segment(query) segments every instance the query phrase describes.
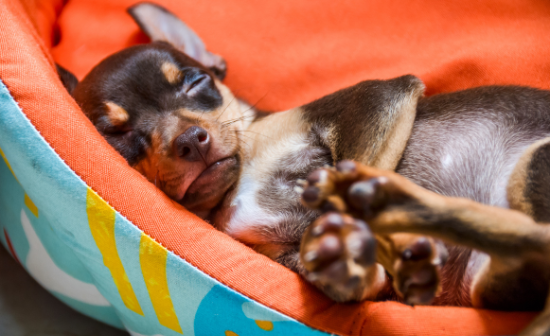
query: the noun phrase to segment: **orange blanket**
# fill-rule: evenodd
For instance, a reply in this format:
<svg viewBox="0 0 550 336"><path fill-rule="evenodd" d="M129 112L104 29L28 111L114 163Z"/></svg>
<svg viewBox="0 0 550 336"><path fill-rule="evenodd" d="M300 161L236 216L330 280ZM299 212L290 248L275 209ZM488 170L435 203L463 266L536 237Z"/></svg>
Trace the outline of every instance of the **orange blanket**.
<svg viewBox="0 0 550 336"><path fill-rule="evenodd" d="M225 57L229 69L226 84L239 96L265 110L282 110L302 104L364 79L388 78L410 73L417 75L426 83L428 95L475 86L491 84L517 84L549 88L550 60L550 3L545 0L490 0L348 1L213 0L206 2L183 0L157 0L188 23L204 40L209 49ZM409 307L396 303L368 303L342 305L331 302L294 274L218 232L174 204L132 170L105 143L65 96L55 115L41 114L42 108L50 106L47 95L29 96L29 84L7 79L6 84L14 93L26 114L67 163L106 200L134 223L169 249L232 288L264 304L320 330L342 334L403 335L468 335L517 333L531 318L532 314L494 312L464 308L438 307ZM125 47L148 41L124 10L136 0L72 0L64 6L61 0L27 0L26 9L56 61L81 78L102 58ZM14 44L14 55L19 43L28 50L33 50L32 42L18 30L0 32L0 42ZM83 137L68 140L56 137L56 130L69 128ZM47 89L56 94L61 91L51 72L37 79L54 83ZM36 64L25 64L25 74L36 75ZM0 1L10 7L10 0ZM127 195L137 195L133 201Z"/></svg>

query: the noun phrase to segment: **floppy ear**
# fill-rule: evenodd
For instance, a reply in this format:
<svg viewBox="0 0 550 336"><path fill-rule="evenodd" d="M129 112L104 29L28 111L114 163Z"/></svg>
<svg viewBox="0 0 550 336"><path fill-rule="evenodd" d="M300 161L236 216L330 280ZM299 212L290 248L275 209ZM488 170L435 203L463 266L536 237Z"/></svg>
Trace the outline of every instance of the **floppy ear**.
<svg viewBox="0 0 550 336"><path fill-rule="evenodd" d="M64 68L57 64L56 65L57 72L64 86L71 95L78 83L78 79L70 72Z"/></svg>
<svg viewBox="0 0 550 336"><path fill-rule="evenodd" d="M326 146L330 149L335 162L345 159L355 160L367 165L389 170L395 170L410 136L415 118L418 99L424 94L424 83L412 74L389 80L375 80L365 81L348 88L336 92L301 107L304 114L305 119L311 123L312 129Z"/></svg>
<svg viewBox="0 0 550 336"><path fill-rule="evenodd" d="M213 72L220 79L224 79L226 72L226 64L222 57L212 53L207 50L203 42L196 33L183 22L173 14L164 8L155 4L149 3L140 3L129 8L128 12L144 32L153 41L162 41L170 43L176 48L202 64Z"/></svg>

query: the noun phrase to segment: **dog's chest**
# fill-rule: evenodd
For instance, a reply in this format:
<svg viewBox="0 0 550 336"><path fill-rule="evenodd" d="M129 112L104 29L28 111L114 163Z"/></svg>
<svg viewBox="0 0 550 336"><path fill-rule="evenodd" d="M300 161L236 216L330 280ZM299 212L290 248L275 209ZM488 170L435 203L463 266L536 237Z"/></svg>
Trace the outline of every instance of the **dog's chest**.
<svg viewBox="0 0 550 336"><path fill-rule="evenodd" d="M284 150L268 150L267 155L258 155L244 164L242 175L235 192L230 201L229 208L230 217L224 226L224 231L233 237L254 247L263 246L269 246L269 253L271 257L279 255L290 246L298 246L304 230L319 214L306 208L301 204L300 195L296 188L300 179L304 179L314 170L331 163L332 159L328 149L314 144L307 138L299 138L286 142Z"/></svg>

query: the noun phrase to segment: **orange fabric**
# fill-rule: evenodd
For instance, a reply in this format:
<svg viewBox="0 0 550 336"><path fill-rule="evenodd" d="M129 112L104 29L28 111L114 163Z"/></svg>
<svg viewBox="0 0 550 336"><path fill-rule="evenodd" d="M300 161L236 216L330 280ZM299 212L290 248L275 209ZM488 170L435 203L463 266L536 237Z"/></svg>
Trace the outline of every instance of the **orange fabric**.
<svg viewBox="0 0 550 336"><path fill-rule="evenodd" d="M64 3L68 0L55 0L51 1L31 0L22 0L21 3L22 4L31 23L44 42L45 47L50 48L58 42L58 33L57 18L59 13L63 7Z"/></svg>
<svg viewBox="0 0 550 336"><path fill-rule="evenodd" d="M550 16L550 4L545 1L416 1L412 2L300 0L288 1L213 0L206 3L187 0L161 1L188 22L214 51L227 58L229 69L227 84L238 94L254 102L264 97L258 104L259 108L278 110L304 103L329 92L366 78L386 78L408 73L419 75L427 84L429 93L453 90L474 85L517 83L547 88ZM0 0L0 76L29 119L66 163L90 186L121 213L146 233L201 270L241 293L317 329L340 334L387 335L477 335L514 334L532 319L533 314L497 312L455 307L409 307L393 302L340 305L329 300L295 274L217 231L167 198L130 167L98 134L63 88L45 51L56 35L55 24L60 2L56 0L32 1ZM125 0L72 0L62 9L59 19L60 44L53 48L53 56L60 63L81 77L101 58L128 45L146 40L123 10L135 1Z"/></svg>
<svg viewBox="0 0 550 336"><path fill-rule="evenodd" d="M176 13L203 38L209 48L226 58L228 65L227 83L232 90L252 103L258 102L258 108L277 111L297 106L365 79L389 78L411 73L417 75L426 83L428 95L488 84L520 84L550 89L550 2L543 0L420 0L414 1L382 0L311 1L305 0L282 1L272 0L212 0L205 2L189 0L155 0ZM102 58L129 45L147 40L124 10L136 0L73 0L68 3L60 17L61 43L52 50L56 60L82 78Z"/></svg>

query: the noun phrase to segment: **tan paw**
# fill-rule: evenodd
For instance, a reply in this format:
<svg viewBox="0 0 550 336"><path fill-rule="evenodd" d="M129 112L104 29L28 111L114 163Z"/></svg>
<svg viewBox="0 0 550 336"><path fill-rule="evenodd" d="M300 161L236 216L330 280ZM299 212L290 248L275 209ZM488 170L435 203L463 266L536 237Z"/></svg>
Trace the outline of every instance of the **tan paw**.
<svg viewBox="0 0 550 336"><path fill-rule="evenodd" d="M343 214L331 212L320 217L307 229L302 239L300 255L303 264L307 272L306 277L321 288L328 295L338 301L361 300L365 288L369 270L375 264L376 241L366 224L362 221Z"/></svg>
<svg viewBox="0 0 550 336"><path fill-rule="evenodd" d="M403 203L411 198L405 189L400 186L404 178L392 172L380 170L362 165L352 161L347 160L338 163L335 168L325 168L319 169L310 174L305 183L302 198L303 203L310 208L326 211L336 211L346 213L358 218L368 219L376 216L379 212L384 210L390 205Z"/></svg>
<svg viewBox="0 0 550 336"><path fill-rule="evenodd" d="M302 196L303 203L307 206L325 211L335 211L346 214L344 218L351 223L353 219L348 217L360 218L368 222L375 221L383 212L386 216L399 208L416 206L415 189L411 182L392 172L380 170L347 160L338 163L335 168L325 168L314 171L307 179ZM399 242L392 241L388 242L386 260L385 264L389 273L394 275L394 289L403 296L406 303L413 304L429 304L440 291L440 270L446 259L447 252L444 246L433 239L410 234L398 234ZM366 222L360 221L363 225L367 226ZM388 237L393 237L392 233Z"/></svg>
<svg viewBox="0 0 550 336"><path fill-rule="evenodd" d="M447 260L447 251L442 243L431 238L420 236L409 235L408 242L397 250L397 256L394 262L394 274L393 285L395 290L402 296L405 303L412 305L423 305L430 304L433 300L441 291L440 280L440 276L441 268Z"/></svg>

